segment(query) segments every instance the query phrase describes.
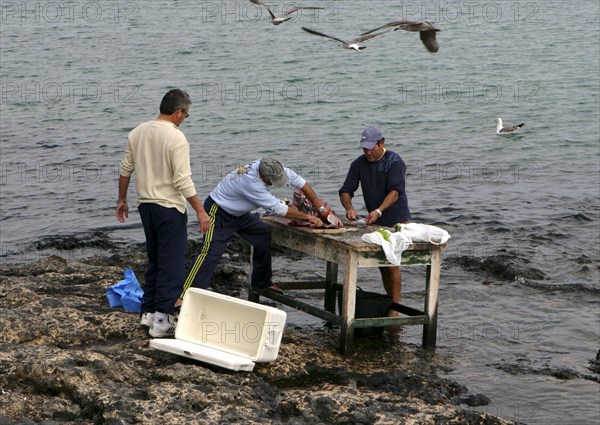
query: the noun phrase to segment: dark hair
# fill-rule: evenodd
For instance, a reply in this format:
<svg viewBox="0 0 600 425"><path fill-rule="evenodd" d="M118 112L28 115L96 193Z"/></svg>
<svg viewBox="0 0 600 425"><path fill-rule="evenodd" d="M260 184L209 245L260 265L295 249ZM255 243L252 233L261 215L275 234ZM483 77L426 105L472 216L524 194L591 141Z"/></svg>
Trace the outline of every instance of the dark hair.
<svg viewBox="0 0 600 425"><path fill-rule="evenodd" d="M179 109L186 111L191 104L192 103L190 97L187 92L179 89L172 89L165 94L161 102L160 107L160 114L170 115Z"/></svg>

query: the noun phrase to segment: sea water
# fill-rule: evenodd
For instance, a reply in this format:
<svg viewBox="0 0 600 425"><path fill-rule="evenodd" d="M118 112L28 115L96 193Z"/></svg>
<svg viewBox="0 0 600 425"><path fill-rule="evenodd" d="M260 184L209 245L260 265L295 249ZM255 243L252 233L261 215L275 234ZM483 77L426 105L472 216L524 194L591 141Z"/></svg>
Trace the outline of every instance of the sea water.
<svg viewBox="0 0 600 425"><path fill-rule="evenodd" d="M600 100L598 1L524 1L304 1L323 10L298 12L285 24L273 27L264 8L241 1L102 1L80 2L2 1L0 24L1 261L31 260L46 253L30 251L31 243L43 237L104 231L116 238L143 241L132 180L130 217L124 226L114 219L119 163L131 128L157 116L160 100L166 91L177 86L189 92L194 104L181 128L190 142L193 178L202 199L232 169L265 155L276 156L308 180L337 211L342 211L337 194L351 161L361 154L358 144L363 127L376 124L386 138L385 147L400 154L407 164L407 194L414 221L438 225L453 235L444 256L437 351L452 362L450 377L491 398L490 413L529 423L599 423L599 384L588 378L587 362L595 357L599 347ZM394 30L366 42L368 48L359 52L342 49L336 41L302 32L302 25L346 40L393 20L428 20L438 28L439 53L428 53L415 33ZM405 271L404 298L417 301L423 292L419 274ZM506 124L526 123L518 133L505 137L495 135L495 120L501 116ZM559 368L576 371L581 377L563 380L543 371ZM274 2L269 4L278 14L299 3ZM368 287L380 288L377 277L363 276ZM190 221L190 237L200 236L193 215ZM359 193L354 202L362 214L366 213ZM290 198L285 189L277 195Z"/></svg>

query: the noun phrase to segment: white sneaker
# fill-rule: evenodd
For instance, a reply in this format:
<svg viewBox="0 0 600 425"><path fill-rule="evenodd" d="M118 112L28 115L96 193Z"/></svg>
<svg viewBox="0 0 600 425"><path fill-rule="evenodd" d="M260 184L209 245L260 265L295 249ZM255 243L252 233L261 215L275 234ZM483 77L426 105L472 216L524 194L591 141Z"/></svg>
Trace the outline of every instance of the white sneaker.
<svg viewBox="0 0 600 425"><path fill-rule="evenodd" d="M177 323L177 317L170 314L163 318L156 315L155 316L153 324L150 329L149 333L152 337L156 338L169 337L174 336Z"/></svg>
<svg viewBox="0 0 600 425"><path fill-rule="evenodd" d="M149 329L153 325L155 317L155 313L146 312L141 315L140 325L143 326L149 327Z"/></svg>

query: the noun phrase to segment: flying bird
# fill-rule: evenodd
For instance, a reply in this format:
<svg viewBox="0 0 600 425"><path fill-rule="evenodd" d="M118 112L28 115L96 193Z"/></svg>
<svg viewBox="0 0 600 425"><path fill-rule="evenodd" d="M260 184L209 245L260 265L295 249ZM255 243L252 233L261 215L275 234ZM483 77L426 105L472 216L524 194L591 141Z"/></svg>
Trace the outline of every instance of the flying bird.
<svg viewBox="0 0 600 425"><path fill-rule="evenodd" d="M260 0L251 0L249 1L257 5L262 6L267 10L271 17L271 21L273 25L279 25L285 22L291 18L291 14L299 10L308 9L325 9L321 7L297 7L287 10L284 15L278 17L271 11L267 5Z"/></svg>
<svg viewBox="0 0 600 425"><path fill-rule="evenodd" d="M496 121L496 134L510 134L515 132L525 125L524 123L508 127L503 127L503 123L501 118L496 118L495 123Z"/></svg>
<svg viewBox="0 0 600 425"><path fill-rule="evenodd" d="M428 51L434 53L438 51L439 47L436 38L436 33L442 30L437 28L436 28L430 23L426 21L413 21L402 20L398 21L394 21L381 26L365 33L363 35L371 34L380 30L390 28L394 28L394 31L401 30L412 32L418 32L421 40Z"/></svg>
<svg viewBox="0 0 600 425"><path fill-rule="evenodd" d="M367 46L361 43L365 41L383 33L368 34L362 35L354 39L348 41L332 36L327 35L317 31L304 27L302 27L303 30L309 33L323 37L335 40L341 43L342 48L358 51L365 49Z"/></svg>

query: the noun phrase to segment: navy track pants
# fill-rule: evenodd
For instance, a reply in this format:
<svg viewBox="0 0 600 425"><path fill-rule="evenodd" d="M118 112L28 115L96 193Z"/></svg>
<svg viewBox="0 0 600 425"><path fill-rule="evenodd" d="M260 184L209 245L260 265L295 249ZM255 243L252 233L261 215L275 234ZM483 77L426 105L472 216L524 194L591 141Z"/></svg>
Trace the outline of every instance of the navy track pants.
<svg viewBox="0 0 600 425"><path fill-rule="evenodd" d="M185 281L181 298L189 287L208 288L219 261L226 248L228 243L236 233L253 246L253 267L251 277L251 286L258 288L265 288L272 285L271 240L271 227L254 214L248 213L238 217L231 215L218 206L209 196L205 201L204 207L210 217L211 225L205 236L201 250Z"/></svg>
<svg viewBox="0 0 600 425"><path fill-rule="evenodd" d="M185 259L187 243L187 214L183 214L175 208L167 208L156 204L144 203L139 205L138 209L145 233L148 264L143 286L144 292L142 307L142 313L149 312L161 312L169 314L174 313L174 305L181 291L185 278Z"/></svg>

